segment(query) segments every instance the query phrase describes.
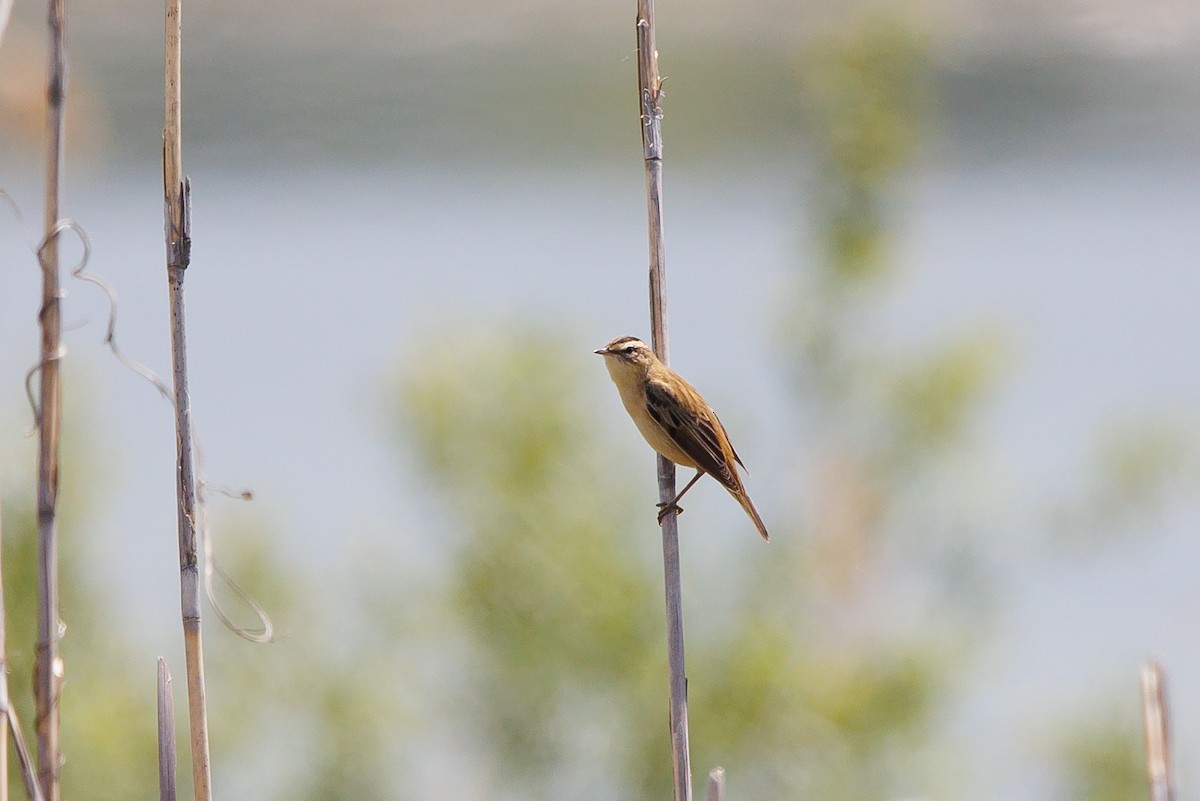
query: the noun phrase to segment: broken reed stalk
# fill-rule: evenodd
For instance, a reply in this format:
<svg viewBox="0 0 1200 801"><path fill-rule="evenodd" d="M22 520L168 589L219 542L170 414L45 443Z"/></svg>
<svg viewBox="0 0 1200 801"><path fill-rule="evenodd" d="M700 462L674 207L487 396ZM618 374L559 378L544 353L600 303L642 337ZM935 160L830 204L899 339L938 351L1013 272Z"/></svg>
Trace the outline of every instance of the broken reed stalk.
<svg viewBox="0 0 1200 801"><path fill-rule="evenodd" d="M5 33L8 27L11 16L11 11L15 0L0 0L0 45L2 45Z"/></svg>
<svg viewBox="0 0 1200 801"><path fill-rule="evenodd" d="M62 679L62 664L59 654L60 625L58 595L57 512L59 473L61 412L60 364L61 354L61 321L58 238L60 213L59 202L64 161L66 65L65 18L64 0L49 0L50 61L48 69L44 221L44 237L38 252L43 276L43 295L39 318L41 329L41 356L39 364L39 400L37 420L39 433L37 505L38 521L38 620L34 678L39 784L46 801L59 801L59 701Z"/></svg>
<svg viewBox="0 0 1200 801"><path fill-rule="evenodd" d="M660 90L661 82L658 71L653 0L638 0L636 29L638 60L639 105L646 177L649 250L649 282L652 346L659 359L665 364L669 362L666 310L662 207L662 150ZM677 516L672 507L661 521L663 545L669 679L669 716L675 801L691 801L692 794L688 735L687 698ZM660 455L657 460L657 472L660 500L668 504L675 496L675 465Z"/></svg>
<svg viewBox="0 0 1200 801"><path fill-rule="evenodd" d="M7 711L10 704L7 679L8 669L7 659L5 607L3 597L2 569L0 571L0 801L8 801L9 795L8 790L9 786L8 755L9 727ZM2 551L3 539L3 513L0 507L0 551ZM2 506L2 498L0 498L0 506Z"/></svg>
<svg viewBox="0 0 1200 801"><path fill-rule="evenodd" d="M1174 793L1171 777L1171 752L1168 709L1162 667L1158 662L1150 662L1143 669L1141 679L1146 761L1151 801L1173 801Z"/></svg>
<svg viewBox="0 0 1200 801"><path fill-rule="evenodd" d="M172 690L172 680L164 659L159 656L157 664L157 716L160 801L176 801L176 752Z"/></svg>
<svg viewBox="0 0 1200 801"><path fill-rule="evenodd" d="M26 744L15 708L10 705L5 712L9 725L13 743L27 796L32 801L43 801L43 796L38 780L33 759Z"/></svg>
<svg viewBox="0 0 1200 801"><path fill-rule="evenodd" d="M184 306L184 277L190 262L190 186L183 173L181 119L181 0L167 0L166 11L165 86L165 117L163 163L165 206L165 225L177 444L176 482L181 592L181 610L184 641L194 793L195 801L211 801L211 773L201 627L199 559L197 554L196 501L197 495L188 385Z"/></svg>
<svg viewBox="0 0 1200 801"><path fill-rule="evenodd" d="M27 748L15 710L11 707L7 677L8 671L6 640L6 618L3 592L2 571L0 571L0 801L8 801L9 794L8 769L8 742L10 734L28 798L32 801L41 801L42 797L34 765ZM3 542L2 511L0 509L0 547Z"/></svg>
<svg viewBox="0 0 1200 801"><path fill-rule="evenodd" d="M32 801L40 801L43 797L34 765L26 745L16 713L10 702L7 677L8 673L6 642L6 628L5 607L3 595L2 570L0 572L0 801L8 801L9 794L8 769L8 743L10 732L28 798ZM3 541L2 524L2 513L0 513L0 545Z"/></svg>
<svg viewBox="0 0 1200 801"><path fill-rule="evenodd" d="M725 770L721 767L716 767L711 770L709 774L707 792L707 801L723 801L725 784Z"/></svg>

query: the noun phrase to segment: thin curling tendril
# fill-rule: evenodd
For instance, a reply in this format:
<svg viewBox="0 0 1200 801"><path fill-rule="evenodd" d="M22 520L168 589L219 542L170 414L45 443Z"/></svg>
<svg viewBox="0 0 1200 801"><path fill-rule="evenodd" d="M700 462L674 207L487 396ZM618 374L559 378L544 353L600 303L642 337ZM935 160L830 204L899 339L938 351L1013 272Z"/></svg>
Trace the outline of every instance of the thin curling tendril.
<svg viewBox="0 0 1200 801"><path fill-rule="evenodd" d="M197 530L205 556L205 591L211 606L224 625L236 635L253 642L266 643L274 640L274 626L270 616L248 591L239 585L217 561L207 521L207 499L205 490L210 489L203 478L203 452L197 440L197 503L200 520ZM73 278L99 287L108 300L109 309L104 342L122 365L152 385L174 410L175 404L171 389L165 381L144 364L129 356L119 347L115 336L118 307L118 295L113 285L101 276L87 271L92 252L90 239L81 225L69 219L61 219L37 244L16 201L6 190L0 188L0 198L9 208L31 252L40 260L43 251L53 239L68 231L77 236L83 251L78 261L69 271ZM214 576L219 577L251 610L258 619L258 629L236 625L217 599L214 584ZM25 377L25 390L33 418L33 425L26 435L31 435L41 427L42 419L33 386L34 379L44 368L47 361L64 359L66 348L61 345L53 355L30 368ZM221 489L213 490L244 500L252 500L252 493L245 490L235 494ZM60 291L56 301L64 300L67 294Z"/></svg>

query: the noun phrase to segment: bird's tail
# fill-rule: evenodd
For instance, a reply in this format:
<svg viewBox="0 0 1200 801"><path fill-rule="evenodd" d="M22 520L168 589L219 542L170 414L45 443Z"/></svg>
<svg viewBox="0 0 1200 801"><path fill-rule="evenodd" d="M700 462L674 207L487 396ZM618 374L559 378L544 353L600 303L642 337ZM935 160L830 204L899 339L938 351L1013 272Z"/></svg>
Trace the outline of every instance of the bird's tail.
<svg viewBox="0 0 1200 801"><path fill-rule="evenodd" d="M769 541L769 535L766 527L758 512L748 494L742 487L738 492L731 491L731 493L744 509L755 525L761 535L765 541Z"/></svg>

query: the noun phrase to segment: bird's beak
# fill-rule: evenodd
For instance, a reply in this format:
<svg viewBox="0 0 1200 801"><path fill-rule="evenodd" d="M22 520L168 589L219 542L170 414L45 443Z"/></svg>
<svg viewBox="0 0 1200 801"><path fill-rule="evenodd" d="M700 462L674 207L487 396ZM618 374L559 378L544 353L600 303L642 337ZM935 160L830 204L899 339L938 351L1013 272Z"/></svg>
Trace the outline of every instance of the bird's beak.
<svg viewBox="0 0 1200 801"><path fill-rule="evenodd" d="M606 348L602 348L600 349L594 350L593 353L600 355L605 355L609 352Z"/></svg>

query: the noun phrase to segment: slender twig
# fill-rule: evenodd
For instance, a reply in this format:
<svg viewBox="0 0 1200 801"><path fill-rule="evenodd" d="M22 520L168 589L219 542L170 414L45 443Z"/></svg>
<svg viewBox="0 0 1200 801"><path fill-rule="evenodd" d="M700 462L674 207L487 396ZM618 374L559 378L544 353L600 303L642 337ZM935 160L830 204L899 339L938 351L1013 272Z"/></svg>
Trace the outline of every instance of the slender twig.
<svg viewBox="0 0 1200 801"><path fill-rule="evenodd" d="M160 801L176 801L176 752L172 690L172 680L164 659L160 656L157 663L157 712Z"/></svg>
<svg viewBox="0 0 1200 801"><path fill-rule="evenodd" d="M8 743L10 731L28 797L34 801L41 801L42 797L34 766L23 737L17 718L9 697L5 606L3 593L2 570L0 570L0 801L8 801L9 794L8 757ZM3 543L2 509L0 510L0 551Z"/></svg>
<svg viewBox="0 0 1200 801"><path fill-rule="evenodd" d="M10 732L28 798L34 801L41 801L42 795L39 785L34 764L27 747L14 709L11 705L8 689L8 669L6 645L6 625L2 578L2 571L0 571L0 730L3 734L0 738L0 801L8 801L8 741ZM2 521L2 513L0 513L0 546L3 542Z"/></svg>
<svg viewBox="0 0 1200 801"><path fill-rule="evenodd" d="M9 726L7 713L10 703L8 688L8 669L7 656L5 606L3 596L2 570L0 570L0 801L9 801L8 745L9 737ZM3 540L3 513L0 507L0 552L2 552ZM0 506L2 506L2 497L0 497Z"/></svg>
<svg viewBox="0 0 1200 801"><path fill-rule="evenodd" d="M1150 662L1143 669L1141 679L1146 761L1151 801L1173 801L1174 793L1171 777L1171 750L1168 709L1162 667L1158 662Z"/></svg>
<svg viewBox="0 0 1200 801"><path fill-rule="evenodd" d="M0 45L2 45L5 33L7 29L11 15L13 0L0 0Z"/></svg>
<svg viewBox="0 0 1200 801"><path fill-rule="evenodd" d="M59 204L64 158L66 69L65 16L64 0L49 0L50 57L47 86L47 138L43 239L39 251L43 280L43 297L39 317L41 332L38 475L37 495L39 580L38 585L38 627L34 680L39 780L46 801L59 800L59 701L62 679L62 664L59 654L60 625L58 600L57 509L61 414L61 392L59 366L61 355L61 323L58 238Z"/></svg>
<svg viewBox="0 0 1200 801"><path fill-rule="evenodd" d="M707 801L723 801L724 797L725 779L725 770L721 767L714 767L709 774L707 792Z"/></svg>
<svg viewBox="0 0 1200 801"><path fill-rule="evenodd" d="M43 801L44 797L41 790L35 768L34 761L26 743L15 707L9 706L6 713L12 737L14 749L28 798L32 801Z"/></svg>
<svg viewBox="0 0 1200 801"><path fill-rule="evenodd" d="M199 560L197 554L196 477L188 386L184 307L184 277L190 262L190 186L183 173L181 118L181 0L167 0L166 20L164 168L165 221L177 444L176 484L181 591L181 611L184 638L194 793L195 801L212 801L211 774L201 629Z"/></svg>
<svg viewBox="0 0 1200 801"><path fill-rule="evenodd" d="M662 210L662 189L661 82L658 71L653 0L638 0L636 31L638 54L639 105L646 177L649 250L649 281L652 345L657 356L664 364L668 362L668 349ZM662 522L670 701L669 712L675 801L692 801L687 712L687 683L685 665L677 514L669 503L675 496L675 465L660 455L656 463L660 499L669 509Z"/></svg>

